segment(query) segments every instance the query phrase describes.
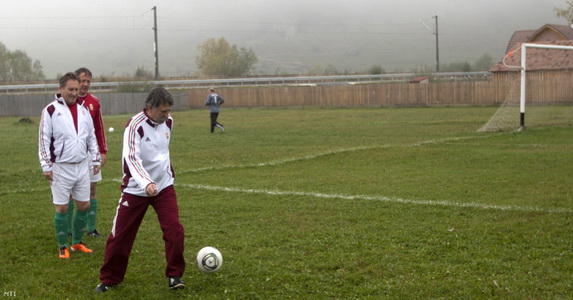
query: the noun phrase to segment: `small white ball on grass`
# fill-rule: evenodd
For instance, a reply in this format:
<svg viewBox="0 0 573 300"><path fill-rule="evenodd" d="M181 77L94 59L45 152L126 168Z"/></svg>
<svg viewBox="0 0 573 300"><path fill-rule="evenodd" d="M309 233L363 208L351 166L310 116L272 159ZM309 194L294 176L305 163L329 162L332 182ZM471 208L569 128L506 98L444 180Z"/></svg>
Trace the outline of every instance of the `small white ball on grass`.
<svg viewBox="0 0 573 300"><path fill-rule="evenodd" d="M223 258L220 251L213 247L208 246L201 249L198 253L196 258L196 262L198 267L201 272L209 274L211 273L215 273L219 271L221 267L223 262Z"/></svg>

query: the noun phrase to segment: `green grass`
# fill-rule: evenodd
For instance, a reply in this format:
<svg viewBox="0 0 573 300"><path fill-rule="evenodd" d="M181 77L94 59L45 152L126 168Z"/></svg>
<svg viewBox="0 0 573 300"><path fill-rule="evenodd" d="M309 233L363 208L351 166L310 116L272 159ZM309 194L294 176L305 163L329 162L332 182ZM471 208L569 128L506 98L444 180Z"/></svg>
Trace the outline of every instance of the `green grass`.
<svg viewBox="0 0 573 300"><path fill-rule="evenodd" d="M182 222L186 231L187 289L173 292L167 289L163 243L155 212L150 208L137 236L125 281L104 295L95 295L106 240L84 239L94 254L72 253L71 260L58 260L50 189L40 170L37 154L37 124L19 124L19 118L0 118L1 161L0 170L0 235L3 243L0 249L0 295L15 292L18 298L55 299L163 299L186 297L200 299L312 299L316 298L359 299L469 299L573 299L573 265L573 107L566 106L528 108L528 119L537 124L520 133L479 133L475 132L496 110L492 107L321 109L251 109L223 110L220 117L228 132L209 134L207 111L174 112L175 124L171 149ZM116 127L116 133L108 134L109 162L103 169L104 181L98 185L99 214L98 230L109 233L119 194L122 128L130 116L105 116L106 126ZM210 275L199 273L193 259L201 246L216 246L225 256L221 272Z"/></svg>

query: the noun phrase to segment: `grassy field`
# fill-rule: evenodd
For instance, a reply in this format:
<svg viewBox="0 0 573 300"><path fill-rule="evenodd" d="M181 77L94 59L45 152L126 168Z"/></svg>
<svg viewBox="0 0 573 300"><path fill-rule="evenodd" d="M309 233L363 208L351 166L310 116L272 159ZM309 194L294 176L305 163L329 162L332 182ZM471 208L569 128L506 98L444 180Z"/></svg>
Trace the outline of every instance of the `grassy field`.
<svg viewBox="0 0 573 300"><path fill-rule="evenodd" d="M160 299L183 298L210 299L354 299L469 299L573 299L573 116L573 106L529 107L528 120L544 126L532 126L521 132L476 133L495 111L495 107L316 109L243 109L222 111L220 121L228 127L225 133L208 134L208 111L174 112L175 125L171 149L182 222L186 231L187 289L169 292L164 274L165 263L162 237L154 211L150 208L138 234L125 281L104 295L95 295L106 239L84 238L94 254L73 253L70 260L58 260L50 189L41 172L37 155L37 117L33 124L19 123L19 118L0 118L1 161L0 222L0 295L6 298L69 299ZM103 169L104 181L98 185L99 214L98 230L109 232L120 192L122 129L130 116L105 116L106 125L117 129L108 135L109 161ZM224 255L224 265L219 273L208 275L200 273L194 264L194 256L202 246L216 246Z"/></svg>

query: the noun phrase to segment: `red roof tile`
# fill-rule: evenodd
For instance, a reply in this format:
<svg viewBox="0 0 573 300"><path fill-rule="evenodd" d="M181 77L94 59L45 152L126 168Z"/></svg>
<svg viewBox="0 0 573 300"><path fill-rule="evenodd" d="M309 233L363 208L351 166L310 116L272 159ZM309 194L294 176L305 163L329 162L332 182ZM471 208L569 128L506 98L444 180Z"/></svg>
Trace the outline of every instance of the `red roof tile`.
<svg viewBox="0 0 573 300"><path fill-rule="evenodd" d="M573 69L573 50L550 49L532 48L528 48L526 54L527 55L526 60L527 64L525 68L529 71L542 70L554 70ZM490 70L490 72L520 71L521 61L521 48L519 47L513 54L505 59L505 65L503 64L503 60L495 64ZM573 40L568 40L566 41L558 41L538 43L533 44L543 44L556 45L573 46ZM510 68L506 66L513 66L517 68ZM516 47L521 45L523 43L519 43Z"/></svg>
<svg viewBox="0 0 573 300"><path fill-rule="evenodd" d="M548 30L552 31L563 40L573 40L573 29L569 26L563 25L547 24L536 30L531 37L532 38L528 41L535 42L542 42L537 40L536 41L536 37L542 33L544 31Z"/></svg>
<svg viewBox="0 0 573 300"><path fill-rule="evenodd" d="M519 44L529 42L545 42L557 40L573 40L573 30L570 26L562 25L550 24L546 24L538 29L532 30L525 30L515 31L507 45L506 52L507 53L517 48Z"/></svg>
<svg viewBox="0 0 573 300"><path fill-rule="evenodd" d="M529 38L537 31L535 30L523 30L519 31L516 31L512 36L507 46L506 53L510 52L510 51L515 49L517 44L525 43L529 41Z"/></svg>

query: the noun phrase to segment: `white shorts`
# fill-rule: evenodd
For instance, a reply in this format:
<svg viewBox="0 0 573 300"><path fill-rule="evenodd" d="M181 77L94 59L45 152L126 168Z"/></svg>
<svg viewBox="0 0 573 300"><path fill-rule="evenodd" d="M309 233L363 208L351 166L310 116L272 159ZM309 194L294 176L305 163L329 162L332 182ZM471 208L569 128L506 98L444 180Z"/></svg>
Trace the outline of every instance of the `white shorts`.
<svg viewBox="0 0 573 300"><path fill-rule="evenodd" d="M102 176L101 167L100 170L97 174L94 175L93 172L93 165L90 165L89 172L90 181L91 183L98 182L102 180Z"/></svg>
<svg viewBox="0 0 573 300"><path fill-rule="evenodd" d="M70 196L77 201L86 202L90 200L90 184L88 170L89 172L88 159L76 164L70 163L57 163L53 164L52 171L53 180L51 183L51 187L53 199L53 203L57 205L65 205L69 203Z"/></svg>

